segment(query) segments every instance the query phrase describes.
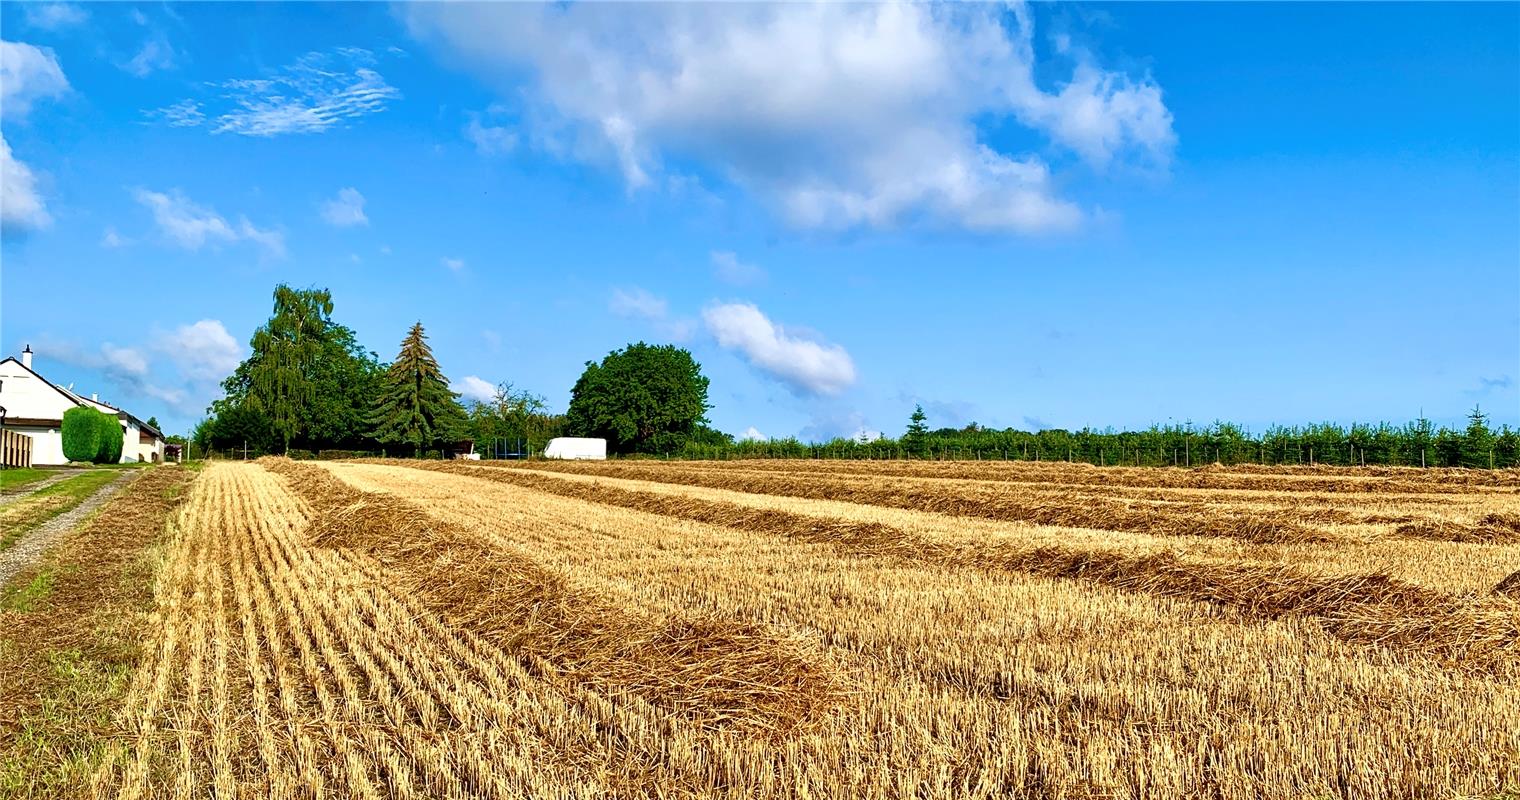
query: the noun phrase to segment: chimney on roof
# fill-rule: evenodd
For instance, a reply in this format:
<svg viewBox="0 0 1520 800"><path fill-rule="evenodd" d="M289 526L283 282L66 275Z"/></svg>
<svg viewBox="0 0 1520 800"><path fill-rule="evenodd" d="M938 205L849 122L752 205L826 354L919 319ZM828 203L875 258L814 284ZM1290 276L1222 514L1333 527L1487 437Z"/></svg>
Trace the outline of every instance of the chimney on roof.
<svg viewBox="0 0 1520 800"><path fill-rule="evenodd" d="M29 369L32 369L33 352L28 343L22 353L22 365Z"/></svg>
<svg viewBox="0 0 1520 800"><path fill-rule="evenodd" d="M92 392L91 396L91 400L94 402L98 402L98 393L94 393Z"/></svg>

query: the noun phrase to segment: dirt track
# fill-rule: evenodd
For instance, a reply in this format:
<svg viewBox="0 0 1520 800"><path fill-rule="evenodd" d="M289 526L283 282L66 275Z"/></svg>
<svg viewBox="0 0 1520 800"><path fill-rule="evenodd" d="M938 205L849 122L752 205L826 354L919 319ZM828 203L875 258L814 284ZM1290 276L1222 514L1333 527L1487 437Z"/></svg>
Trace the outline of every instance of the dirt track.
<svg viewBox="0 0 1520 800"><path fill-rule="evenodd" d="M123 470L120 475L72 508L44 523L25 535L10 548L0 553L0 586L4 586L16 575L55 544L61 537L133 479L142 473L137 470ZM53 482L64 479L51 477L43 480ZM71 475L80 473L66 473L66 477Z"/></svg>

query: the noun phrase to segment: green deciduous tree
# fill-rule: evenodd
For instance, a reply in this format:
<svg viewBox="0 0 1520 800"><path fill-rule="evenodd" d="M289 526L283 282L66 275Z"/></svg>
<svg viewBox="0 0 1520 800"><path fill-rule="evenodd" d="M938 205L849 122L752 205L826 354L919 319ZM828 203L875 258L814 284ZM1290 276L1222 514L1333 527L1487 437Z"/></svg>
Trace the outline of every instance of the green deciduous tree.
<svg viewBox="0 0 1520 800"><path fill-rule="evenodd" d="M329 318L333 305L327 290L295 290L281 284L275 291L274 315L253 335L251 355L223 382L225 396L212 405L213 418L206 430L207 445L219 448L242 447L245 441L257 452L298 447L314 450L333 447L359 448L370 442L369 409L384 370L376 355L360 346L353 331Z"/></svg>
<svg viewBox="0 0 1520 800"><path fill-rule="evenodd" d="M589 362L573 388L565 428L570 435L607 438L609 450L616 453L676 453L707 421L709 382L689 352L671 345L655 346L640 342L610 353L599 363Z"/></svg>
<svg viewBox="0 0 1520 800"><path fill-rule="evenodd" d="M469 431L480 448L492 440L500 439L515 444L520 441L525 447L535 450L543 447L549 439L559 434L565 423L563 415L550 414L545 399L526 390L516 389L509 381L498 384L492 398L487 401L474 401L467 406Z"/></svg>
<svg viewBox="0 0 1520 800"><path fill-rule="evenodd" d="M322 348L322 340L330 324L333 307L330 291L314 289L297 290L280 283L273 292L274 310L270 319L254 333L251 343L253 354L247 362L247 401L251 408L266 415L282 445L288 450L290 442L301 430L301 409L314 395L311 368Z"/></svg>
<svg viewBox="0 0 1520 800"><path fill-rule="evenodd" d="M101 451L101 428L97 419L99 412L92 408L80 406L66 410L63 414L61 432L63 454L68 460L79 462L94 462Z"/></svg>
<svg viewBox="0 0 1520 800"><path fill-rule="evenodd" d="M380 392L371 417L375 438L383 443L411 445L416 452L457 439L467 431L465 415L457 400L458 395L451 391L427 343L422 323L415 323L403 341L398 355L381 380Z"/></svg>

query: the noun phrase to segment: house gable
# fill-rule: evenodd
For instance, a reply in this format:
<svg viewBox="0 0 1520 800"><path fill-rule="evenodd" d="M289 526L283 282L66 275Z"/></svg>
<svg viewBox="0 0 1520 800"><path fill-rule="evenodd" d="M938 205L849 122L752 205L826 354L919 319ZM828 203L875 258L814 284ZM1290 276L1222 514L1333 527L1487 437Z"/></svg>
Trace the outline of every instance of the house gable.
<svg viewBox="0 0 1520 800"><path fill-rule="evenodd" d="M8 417L32 420L46 420L56 424L60 422L65 411L78 405L73 396L12 357L0 361L0 397L0 404L6 408Z"/></svg>

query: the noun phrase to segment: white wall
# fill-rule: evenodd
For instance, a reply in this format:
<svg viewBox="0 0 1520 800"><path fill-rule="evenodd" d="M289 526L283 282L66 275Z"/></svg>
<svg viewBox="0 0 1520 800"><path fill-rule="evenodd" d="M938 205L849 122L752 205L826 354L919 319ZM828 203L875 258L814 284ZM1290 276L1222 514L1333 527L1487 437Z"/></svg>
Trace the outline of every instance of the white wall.
<svg viewBox="0 0 1520 800"><path fill-rule="evenodd" d="M164 440L160 438L155 438L149 443L135 442L132 451L140 460L150 462L163 462Z"/></svg>
<svg viewBox="0 0 1520 800"><path fill-rule="evenodd" d="M32 465L37 466L62 465L69 463L63 454L61 431L57 428L49 428L26 426L15 426L7 423L6 429L27 435L32 439Z"/></svg>

